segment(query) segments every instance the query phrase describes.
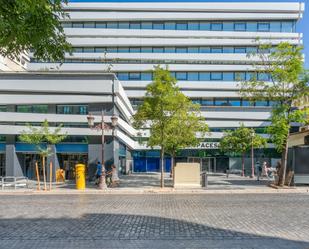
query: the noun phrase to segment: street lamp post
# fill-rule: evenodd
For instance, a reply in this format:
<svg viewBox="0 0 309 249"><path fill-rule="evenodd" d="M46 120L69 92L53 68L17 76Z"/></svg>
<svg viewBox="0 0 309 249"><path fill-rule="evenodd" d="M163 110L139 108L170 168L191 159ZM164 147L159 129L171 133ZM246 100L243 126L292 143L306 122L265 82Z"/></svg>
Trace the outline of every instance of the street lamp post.
<svg viewBox="0 0 309 249"><path fill-rule="evenodd" d="M102 152L101 150L102 156L102 173L99 179L99 189L105 189L107 188L105 176L105 164L104 151L105 151L104 147L105 143L104 136L104 131L112 128L114 131L114 129L116 126L118 121L118 117L114 115L114 116L111 117L111 125L109 125L105 124L104 119L104 112L102 109L101 114L101 122L100 124L95 126L95 117L92 115L91 114L87 116L88 124L88 126L92 129L101 130L101 136Z"/></svg>
<svg viewBox="0 0 309 249"><path fill-rule="evenodd" d="M251 135L251 178L254 178L254 147L253 142L255 134L254 130L252 130Z"/></svg>

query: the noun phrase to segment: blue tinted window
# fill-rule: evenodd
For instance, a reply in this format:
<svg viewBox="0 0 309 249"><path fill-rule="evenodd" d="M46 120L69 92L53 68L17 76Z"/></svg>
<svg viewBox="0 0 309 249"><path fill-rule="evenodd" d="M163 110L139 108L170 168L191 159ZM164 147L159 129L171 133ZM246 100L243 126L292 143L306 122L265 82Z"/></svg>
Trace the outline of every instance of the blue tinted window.
<svg viewBox="0 0 309 249"><path fill-rule="evenodd" d="M254 103L248 100L242 100L242 106L253 106L254 104Z"/></svg>
<svg viewBox="0 0 309 249"><path fill-rule="evenodd" d="M129 29L130 26L129 22L119 22L119 29Z"/></svg>
<svg viewBox="0 0 309 249"><path fill-rule="evenodd" d="M176 72L176 79L179 80L187 80L187 73L185 72Z"/></svg>
<svg viewBox="0 0 309 249"><path fill-rule="evenodd" d="M264 23L258 23L258 31L269 31L270 27L270 23L266 22L262 22Z"/></svg>
<svg viewBox="0 0 309 249"><path fill-rule="evenodd" d="M199 47L189 47L188 49L188 53L199 53Z"/></svg>
<svg viewBox="0 0 309 249"><path fill-rule="evenodd" d="M233 31L234 29L234 23L232 22L224 22L223 25L223 30L226 31Z"/></svg>
<svg viewBox="0 0 309 249"><path fill-rule="evenodd" d="M229 101L229 105L232 106L241 106L241 101L238 99L230 99Z"/></svg>
<svg viewBox="0 0 309 249"><path fill-rule="evenodd" d="M215 106L228 106L229 104L228 105L228 100L226 99L215 99Z"/></svg>
<svg viewBox="0 0 309 249"><path fill-rule="evenodd" d="M235 75L235 81L245 81L246 79L246 73L244 72L236 72Z"/></svg>
<svg viewBox="0 0 309 249"><path fill-rule="evenodd" d="M155 47L157 48L153 48L153 52L156 53L164 53L164 48L162 47Z"/></svg>
<svg viewBox="0 0 309 249"><path fill-rule="evenodd" d="M132 80L140 80L141 76L140 73L129 73L129 79Z"/></svg>
<svg viewBox="0 0 309 249"><path fill-rule="evenodd" d="M257 53L257 47L247 47L246 49L247 53Z"/></svg>
<svg viewBox="0 0 309 249"><path fill-rule="evenodd" d="M142 29L152 29L152 22L142 22L141 25Z"/></svg>
<svg viewBox="0 0 309 249"><path fill-rule="evenodd" d="M147 81L151 81L152 79L152 73L141 73L141 80Z"/></svg>
<svg viewBox="0 0 309 249"><path fill-rule="evenodd" d="M187 30L187 25L188 27L187 23L183 22L185 23L176 23L176 29L179 30Z"/></svg>
<svg viewBox="0 0 309 249"><path fill-rule="evenodd" d="M267 73L259 73L258 76L258 80L263 81L269 81L269 74Z"/></svg>
<svg viewBox="0 0 309 249"><path fill-rule="evenodd" d="M221 23L211 23L211 30L217 31L221 31L223 28L223 24Z"/></svg>
<svg viewBox="0 0 309 249"><path fill-rule="evenodd" d="M257 22L248 22L247 25L247 31L252 32L256 32L257 30Z"/></svg>
<svg viewBox="0 0 309 249"><path fill-rule="evenodd" d="M281 32L281 22L270 22L270 31L273 32Z"/></svg>
<svg viewBox="0 0 309 249"><path fill-rule="evenodd" d="M83 52L83 48L81 48L75 47L74 49L73 47L73 52L76 53L82 53Z"/></svg>
<svg viewBox="0 0 309 249"><path fill-rule="evenodd" d="M164 29L164 23L162 22L163 23L159 22L161 23L157 22L154 22L153 25L153 29L162 30Z"/></svg>
<svg viewBox="0 0 309 249"><path fill-rule="evenodd" d="M141 50L142 53L152 53L152 47L142 47Z"/></svg>
<svg viewBox="0 0 309 249"><path fill-rule="evenodd" d="M83 28L83 23L73 22L72 27L75 28Z"/></svg>
<svg viewBox="0 0 309 249"><path fill-rule="evenodd" d="M118 50L119 53L128 53L129 52L129 48L125 47L119 47Z"/></svg>
<svg viewBox="0 0 309 249"><path fill-rule="evenodd" d="M199 30L199 22L189 22L188 25L188 30Z"/></svg>
<svg viewBox="0 0 309 249"><path fill-rule="evenodd" d="M210 53L210 47L200 47L200 53Z"/></svg>
<svg viewBox="0 0 309 249"><path fill-rule="evenodd" d="M232 72L224 72L223 75L223 80L226 81L233 81L234 79L234 73Z"/></svg>
<svg viewBox="0 0 309 249"><path fill-rule="evenodd" d="M212 72L211 75L211 80L222 80L223 76L222 72Z"/></svg>
<svg viewBox="0 0 309 249"><path fill-rule="evenodd" d="M268 102L266 101L256 101L255 104L255 106L264 106L262 107L267 106L268 106Z"/></svg>
<svg viewBox="0 0 309 249"><path fill-rule="evenodd" d="M200 81L209 81L210 79L210 73L208 72L201 72L200 74L199 72L199 77Z"/></svg>
<svg viewBox="0 0 309 249"><path fill-rule="evenodd" d="M212 99L202 99L200 102L202 106L213 106L214 104L214 100Z"/></svg>
<svg viewBox="0 0 309 249"><path fill-rule="evenodd" d="M235 32L236 31L246 31L246 23L242 22L236 22L234 25Z"/></svg>
<svg viewBox="0 0 309 249"><path fill-rule="evenodd" d="M62 27L65 28L71 28L72 27L72 23L70 22L65 22L61 23Z"/></svg>
<svg viewBox="0 0 309 249"><path fill-rule="evenodd" d="M176 28L176 23L174 22L165 22L165 29L168 30L175 30Z"/></svg>
<svg viewBox="0 0 309 249"><path fill-rule="evenodd" d="M96 22L95 26L96 24L96 28L106 28L106 23L104 22Z"/></svg>
<svg viewBox="0 0 309 249"><path fill-rule="evenodd" d="M133 47L130 48L130 53L140 53L141 49L138 47L135 48Z"/></svg>
<svg viewBox="0 0 309 249"><path fill-rule="evenodd" d="M250 81L251 80L256 80L257 78L256 73L250 72L251 73L246 73L246 80Z"/></svg>
<svg viewBox="0 0 309 249"><path fill-rule="evenodd" d="M290 21L291 22L282 22L282 30L280 31L285 32L293 32L294 30L294 23Z"/></svg>
<svg viewBox="0 0 309 249"><path fill-rule="evenodd" d="M244 47L236 47L234 51L236 52L234 53L246 53L246 48Z"/></svg>
<svg viewBox="0 0 309 249"><path fill-rule="evenodd" d="M117 53L117 48L111 47L107 47L106 50L107 53Z"/></svg>
<svg viewBox="0 0 309 249"><path fill-rule="evenodd" d="M180 47L176 48L176 53L187 53L187 48L185 47Z"/></svg>
<svg viewBox="0 0 309 249"><path fill-rule="evenodd" d="M95 28L95 22L85 22L84 24L84 28Z"/></svg>
<svg viewBox="0 0 309 249"><path fill-rule="evenodd" d="M211 49L211 53L222 53L223 51L222 47L212 47Z"/></svg>
<svg viewBox="0 0 309 249"><path fill-rule="evenodd" d="M175 47L166 47L165 49L165 53L175 53L176 49Z"/></svg>
<svg viewBox="0 0 309 249"><path fill-rule="evenodd" d="M223 47L223 53L234 53L234 47Z"/></svg>
<svg viewBox="0 0 309 249"><path fill-rule="evenodd" d="M187 75L188 80L197 81L199 80L199 76L198 72L188 72L188 77Z"/></svg>
<svg viewBox="0 0 309 249"><path fill-rule="evenodd" d="M129 78L129 74L127 73L118 73L117 75L119 80L128 80Z"/></svg>
<svg viewBox="0 0 309 249"><path fill-rule="evenodd" d="M176 72L171 72L170 75L175 78L176 78Z"/></svg>
<svg viewBox="0 0 309 249"><path fill-rule="evenodd" d="M93 53L94 51L94 47L85 47L84 49L84 53Z"/></svg>
<svg viewBox="0 0 309 249"><path fill-rule="evenodd" d="M210 23L208 22L200 22L200 30L210 30Z"/></svg>
<svg viewBox="0 0 309 249"><path fill-rule="evenodd" d="M118 23L116 22L108 22L107 24L107 28L116 29L118 28Z"/></svg>
<svg viewBox="0 0 309 249"><path fill-rule="evenodd" d="M137 22L131 22L130 25L130 29L141 29L141 23Z"/></svg>
<svg viewBox="0 0 309 249"><path fill-rule="evenodd" d="M95 52L100 53L105 53L106 49L107 48L100 47L102 48L99 47L97 48L95 48Z"/></svg>

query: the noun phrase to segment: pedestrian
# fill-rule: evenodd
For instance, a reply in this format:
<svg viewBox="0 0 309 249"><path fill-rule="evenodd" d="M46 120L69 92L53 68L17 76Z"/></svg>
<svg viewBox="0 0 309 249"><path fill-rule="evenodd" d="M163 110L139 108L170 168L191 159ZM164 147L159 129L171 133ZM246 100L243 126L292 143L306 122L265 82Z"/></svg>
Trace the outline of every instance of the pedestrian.
<svg viewBox="0 0 309 249"><path fill-rule="evenodd" d="M95 184L98 185L99 183L100 177L102 176L103 172L103 168L101 163L99 162L101 161L98 161L96 166L96 170L95 175L96 179Z"/></svg>
<svg viewBox="0 0 309 249"><path fill-rule="evenodd" d="M268 171L267 162L264 161L263 164L262 169L262 173L261 178L265 176L269 181L270 179L268 174L269 172Z"/></svg>
<svg viewBox="0 0 309 249"><path fill-rule="evenodd" d="M114 187L118 185L120 180L118 176L118 172L116 166L113 164L111 167L111 187Z"/></svg>

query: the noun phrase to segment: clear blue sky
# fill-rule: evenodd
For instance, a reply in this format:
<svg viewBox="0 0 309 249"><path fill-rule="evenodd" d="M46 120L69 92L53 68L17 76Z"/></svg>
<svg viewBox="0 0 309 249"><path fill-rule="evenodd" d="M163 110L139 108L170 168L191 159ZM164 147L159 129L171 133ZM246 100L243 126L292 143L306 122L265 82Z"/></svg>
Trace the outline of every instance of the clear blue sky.
<svg viewBox="0 0 309 249"><path fill-rule="evenodd" d="M187 0L69 0L69 2L215 2L267 2L307 2L304 0L195 0L191 1ZM297 24L298 32L302 32L304 35L304 44L305 50L304 52L306 56L306 68L309 69L309 0L308 3L305 7L306 8L304 16L304 18Z"/></svg>

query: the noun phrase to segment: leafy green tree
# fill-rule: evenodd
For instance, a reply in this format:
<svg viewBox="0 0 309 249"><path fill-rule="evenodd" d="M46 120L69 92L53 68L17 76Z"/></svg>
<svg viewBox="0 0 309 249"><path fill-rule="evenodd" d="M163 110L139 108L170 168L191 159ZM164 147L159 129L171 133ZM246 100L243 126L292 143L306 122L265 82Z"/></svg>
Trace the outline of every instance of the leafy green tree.
<svg viewBox="0 0 309 249"><path fill-rule="evenodd" d="M51 145L57 144L64 140L67 136L66 134L61 134L61 125L57 127L53 130L50 130L48 121L44 120L40 127L36 127L34 126L28 125L27 130L23 131L19 137L22 142L30 144L34 144L39 152L40 155L42 160L43 175L44 181L44 187L45 191L47 189L46 184L46 173L45 159L52 154L50 146Z"/></svg>
<svg viewBox="0 0 309 249"><path fill-rule="evenodd" d="M17 57L23 52L33 49L35 58L46 61L63 61L65 52L71 52L71 47L67 40L60 22L60 18L68 18L68 16L63 9L62 5L67 3L66 0L0 0L0 55L12 57Z"/></svg>
<svg viewBox="0 0 309 249"><path fill-rule="evenodd" d="M159 66L157 66L154 71L154 79L152 83L148 85L146 95L143 104L139 107L137 112L134 117L134 126L139 129L150 129L150 136L147 141L147 145L152 148L156 146L160 146L160 160L161 182L161 187L164 187L164 156L166 152L172 153L172 152L188 144L195 144L196 142L195 138L188 138L189 136L194 134L194 129L202 131L199 114L190 114L189 110L191 107L196 109L197 107L190 102L187 97L184 96L176 85L176 80L167 69L163 69ZM184 130L188 131L187 137L180 140L179 135L176 139L172 137L177 133L176 129L180 132L184 135ZM189 121L190 118L198 123L193 124L193 121ZM179 124L183 129L179 131L178 126ZM184 124L180 124L181 120ZM189 126L185 126L186 123Z"/></svg>
<svg viewBox="0 0 309 249"><path fill-rule="evenodd" d="M220 149L225 152L231 152L238 153L242 155L242 176L244 176L245 162L245 155L252 147L253 145L253 148L258 148L265 147L267 143L266 139L260 136L255 133L254 129L251 129L244 126L244 124L240 124L242 125L237 129L232 131L227 131L224 135L220 142Z"/></svg>
<svg viewBox="0 0 309 249"><path fill-rule="evenodd" d="M305 121L305 110L299 110L295 108L294 103L303 98L309 95L308 75L304 68L303 63L302 47L296 46L283 42L278 45L273 52L269 53L262 52L271 49L270 45L260 45L261 52L253 55L260 59L259 64L254 65L256 72L270 75L271 82L263 80L260 80L256 77L252 77L252 79L241 83L241 92L242 96L253 101L258 100L271 101L275 103L273 108L271 120L272 124L268 129L268 133L278 152L282 153L280 178L279 185L283 185L285 181L286 170L287 166L288 142L291 126L293 122L301 123Z"/></svg>

